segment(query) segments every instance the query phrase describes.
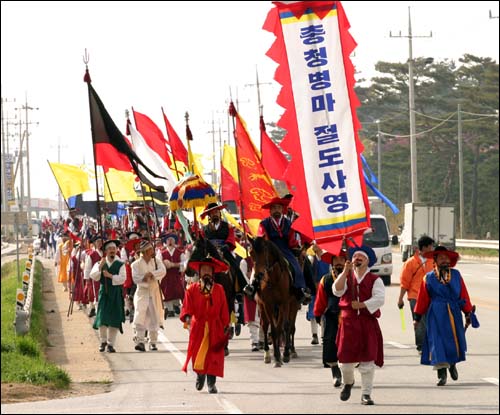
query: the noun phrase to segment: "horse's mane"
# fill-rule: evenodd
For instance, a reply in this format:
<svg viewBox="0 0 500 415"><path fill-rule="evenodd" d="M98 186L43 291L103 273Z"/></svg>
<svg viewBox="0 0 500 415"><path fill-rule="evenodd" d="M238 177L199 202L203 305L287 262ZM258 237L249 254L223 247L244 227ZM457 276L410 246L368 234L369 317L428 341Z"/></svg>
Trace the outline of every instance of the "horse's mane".
<svg viewBox="0 0 500 415"><path fill-rule="evenodd" d="M263 254L267 250L270 255L274 258L276 258L279 263L281 268L287 270L287 265L283 255L277 246L273 242L266 239L262 237L258 237L253 240L252 246L256 254Z"/></svg>
<svg viewBox="0 0 500 415"><path fill-rule="evenodd" d="M222 260L219 252L214 244L208 239L200 236L199 238L195 240L193 253L195 257L191 256L191 259L201 259L207 256L207 254L217 259Z"/></svg>

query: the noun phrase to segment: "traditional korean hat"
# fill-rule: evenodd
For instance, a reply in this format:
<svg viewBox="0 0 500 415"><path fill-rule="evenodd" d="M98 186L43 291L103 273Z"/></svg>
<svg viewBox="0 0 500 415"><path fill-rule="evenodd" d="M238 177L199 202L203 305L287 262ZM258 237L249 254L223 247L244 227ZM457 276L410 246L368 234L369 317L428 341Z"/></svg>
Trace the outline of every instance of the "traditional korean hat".
<svg viewBox="0 0 500 415"><path fill-rule="evenodd" d="M437 246L433 251L427 252L422 255L426 258L432 259L436 259L438 255L442 254L447 256L450 260L450 267L453 268L456 264L459 258L459 254L457 252L449 250L446 247L442 246Z"/></svg>
<svg viewBox="0 0 500 415"><path fill-rule="evenodd" d="M164 242L166 242L169 238L173 238L176 244L177 242L178 244L178 239L179 239L177 234L175 233L169 232L171 233L168 233L160 235L161 240Z"/></svg>
<svg viewBox="0 0 500 415"><path fill-rule="evenodd" d="M137 232L133 231L131 231L126 233L126 236L129 240L134 239L141 238L141 234Z"/></svg>
<svg viewBox="0 0 500 415"><path fill-rule="evenodd" d="M150 248L153 248L153 246L149 240L144 239L142 240L141 240L137 248L136 249L137 252L143 252Z"/></svg>
<svg viewBox="0 0 500 415"><path fill-rule="evenodd" d="M132 251L136 251L137 250L137 246L144 240L141 238L132 238L134 239L129 239L124 245L126 250L130 252Z"/></svg>
<svg viewBox="0 0 500 415"><path fill-rule="evenodd" d="M107 247L109 247L112 243L116 248L120 245L120 241L118 240L112 239L104 242L102 247L103 251L106 251Z"/></svg>
<svg viewBox="0 0 500 415"><path fill-rule="evenodd" d="M373 266L376 263L377 259L376 255L374 251L371 247L364 245L360 246L354 247L349 247L348 250L348 256L351 261L353 256L356 252L361 252L367 257L369 261L368 266L369 267Z"/></svg>
<svg viewBox="0 0 500 415"><path fill-rule="evenodd" d="M199 273L200 269L202 265L207 265L212 267L214 273L218 273L225 272L230 268L227 264L212 257L209 256L199 261L192 261L188 263L188 266Z"/></svg>
<svg viewBox="0 0 500 415"><path fill-rule="evenodd" d="M291 201L291 200L287 198L283 198L275 197L269 202L261 206L262 209L270 209L272 205L282 205L286 209Z"/></svg>
<svg viewBox="0 0 500 415"><path fill-rule="evenodd" d="M102 238L101 234L97 234L95 235L91 238L91 242L94 243L98 240L101 239L99 240L103 240L103 236Z"/></svg>
<svg viewBox="0 0 500 415"><path fill-rule="evenodd" d="M221 210L227 207L226 203L221 205L221 204L214 202L212 202L207 205L204 211L200 214L200 218L202 219L206 216L212 212L217 210Z"/></svg>
<svg viewBox="0 0 500 415"><path fill-rule="evenodd" d="M341 250L338 254L335 255L329 252L324 252L321 256L321 260L326 263L329 264L331 264L334 257L342 257L347 258L347 253L345 250Z"/></svg>

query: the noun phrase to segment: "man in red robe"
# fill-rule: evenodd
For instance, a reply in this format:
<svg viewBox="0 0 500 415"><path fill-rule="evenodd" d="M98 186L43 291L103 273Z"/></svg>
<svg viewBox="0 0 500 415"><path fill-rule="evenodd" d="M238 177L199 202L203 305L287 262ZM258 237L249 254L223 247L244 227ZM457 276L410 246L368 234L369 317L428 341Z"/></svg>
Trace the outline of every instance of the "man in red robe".
<svg viewBox="0 0 500 415"><path fill-rule="evenodd" d="M196 390L202 390L206 379L209 393L217 393L216 382L216 377L224 377L224 348L227 343L230 323L225 293L222 285L214 282L214 273L227 271L228 266L224 263L213 258L208 257L198 262L192 262L188 265L199 273L200 278L199 282L192 283L185 293L180 319L190 327L190 334L186 360L182 370L186 372L188 363L192 360L193 370L197 373Z"/></svg>

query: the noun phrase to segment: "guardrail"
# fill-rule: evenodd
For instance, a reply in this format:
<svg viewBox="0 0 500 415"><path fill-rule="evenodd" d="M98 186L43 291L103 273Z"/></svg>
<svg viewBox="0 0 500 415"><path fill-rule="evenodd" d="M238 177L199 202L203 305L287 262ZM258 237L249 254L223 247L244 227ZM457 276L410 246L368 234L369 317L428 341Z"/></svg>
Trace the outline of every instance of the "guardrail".
<svg viewBox="0 0 500 415"><path fill-rule="evenodd" d="M486 248L499 250L499 241L497 240L472 240L456 239L456 246L458 247L481 248Z"/></svg>
<svg viewBox="0 0 500 415"><path fill-rule="evenodd" d="M23 274L22 289L18 289L16 293L16 312L14 324L17 335L23 335L29 332L30 327L33 298L34 274L35 266L34 255L30 251L28 259L26 262L25 270Z"/></svg>

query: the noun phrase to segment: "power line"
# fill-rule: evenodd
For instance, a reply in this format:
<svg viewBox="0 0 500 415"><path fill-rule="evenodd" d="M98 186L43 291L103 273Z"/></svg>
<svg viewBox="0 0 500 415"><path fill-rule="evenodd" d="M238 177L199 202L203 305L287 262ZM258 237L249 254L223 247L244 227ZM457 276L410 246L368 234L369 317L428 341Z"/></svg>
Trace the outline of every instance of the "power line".
<svg viewBox="0 0 500 415"><path fill-rule="evenodd" d="M436 129L445 123L445 122L449 121L449 119L457 114L457 112L454 112L446 119L437 125L427 130L417 133L410 135L396 135L388 133L382 132L381 130L380 134L385 135L383 136L402 138L408 138L413 136L416 137L426 134Z"/></svg>

